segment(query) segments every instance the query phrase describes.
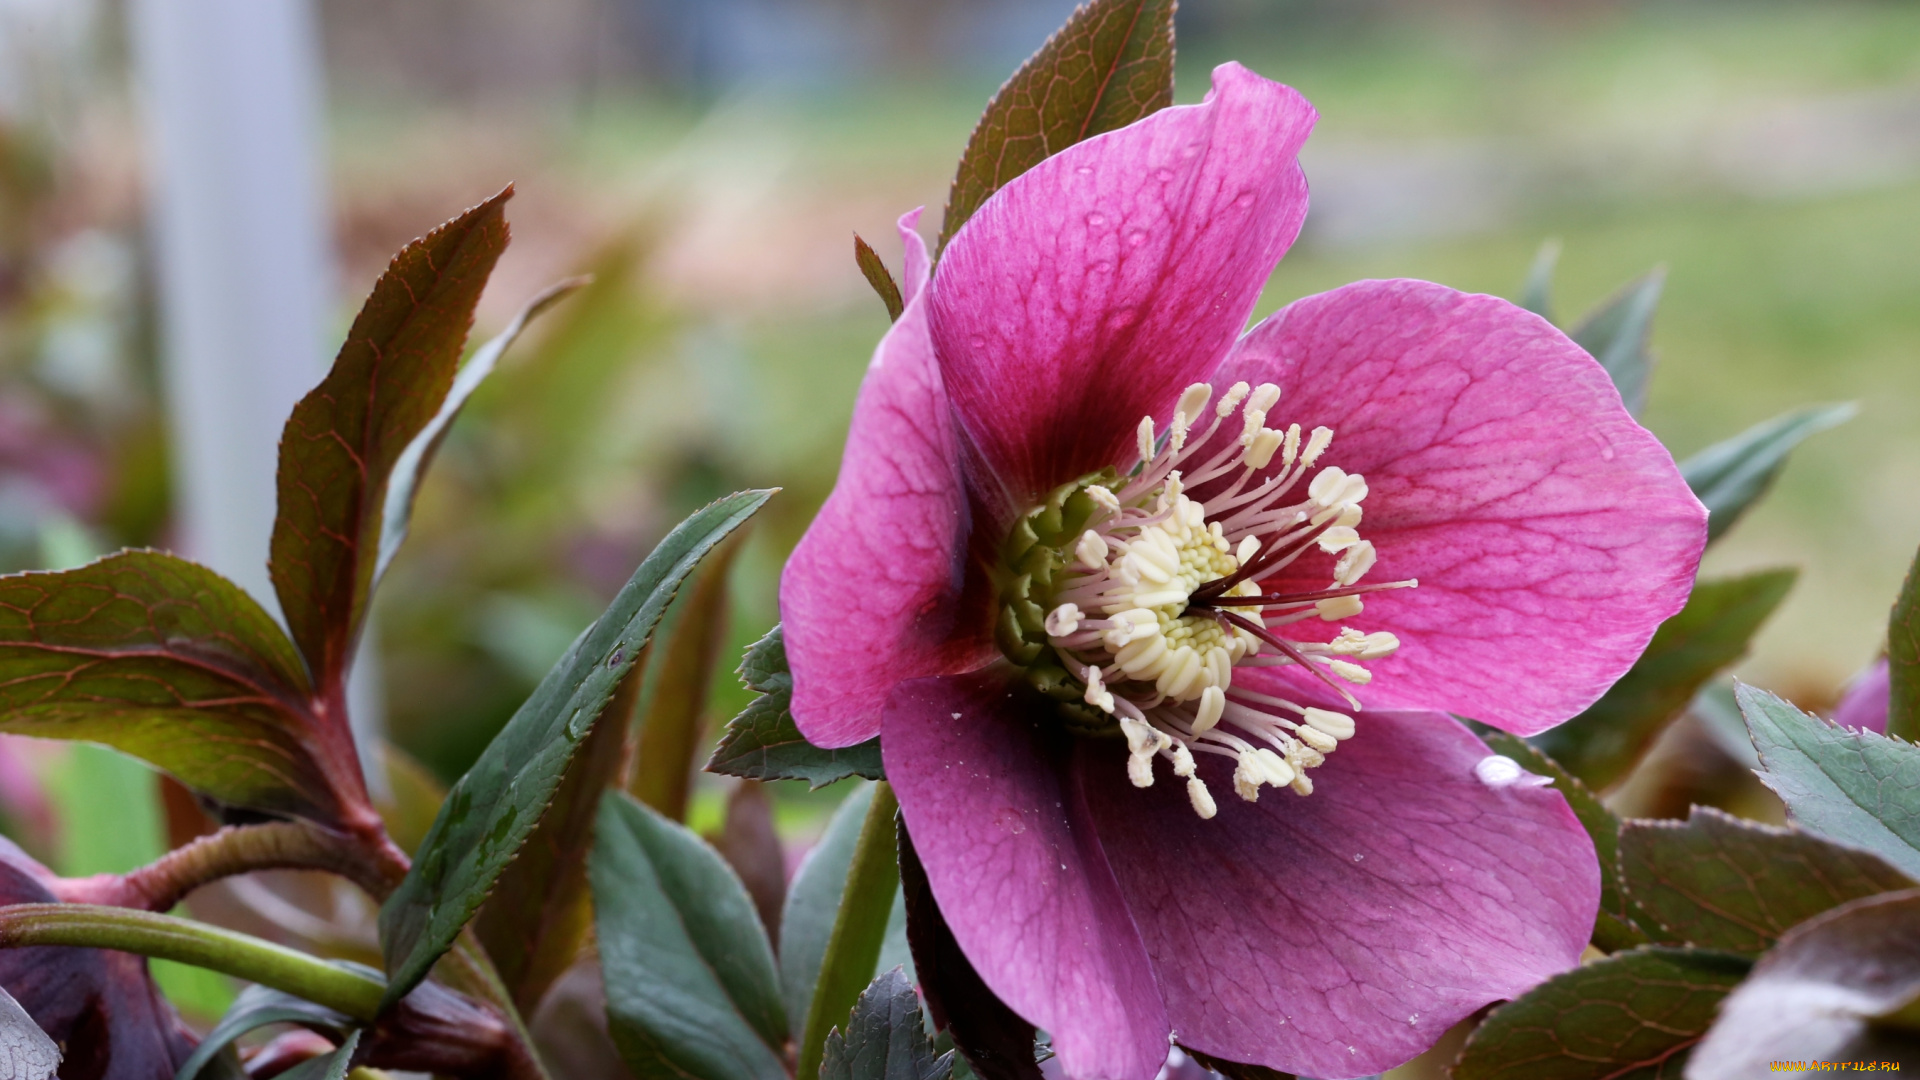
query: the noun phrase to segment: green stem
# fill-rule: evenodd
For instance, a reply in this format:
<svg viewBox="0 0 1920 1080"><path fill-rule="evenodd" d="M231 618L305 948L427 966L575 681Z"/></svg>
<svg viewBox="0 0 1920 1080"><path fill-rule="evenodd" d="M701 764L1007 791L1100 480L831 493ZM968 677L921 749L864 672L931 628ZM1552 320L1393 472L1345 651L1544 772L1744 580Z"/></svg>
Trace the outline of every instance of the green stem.
<svg viewBox="0 0 1920 1080"><path fill-rule="evenodd" d="M875 789L859 838L804 1026L798 1054L797 1080L817 1080L826 1036L833 1027L845 1025L860 993L867 988L874 976L899 881L896 827L897 801L888 782L879 781Z"/></svg>
<svg viewBox="0 0 1920 1080"><path fill-rule="evenodd" d="M50 903L0 906L0 948L40 946L74 946L110 949L188 964L277 989L367 1022L376 1018L385 986L381 981L264 940L180 918L153 913L99 905Z"/></svg>

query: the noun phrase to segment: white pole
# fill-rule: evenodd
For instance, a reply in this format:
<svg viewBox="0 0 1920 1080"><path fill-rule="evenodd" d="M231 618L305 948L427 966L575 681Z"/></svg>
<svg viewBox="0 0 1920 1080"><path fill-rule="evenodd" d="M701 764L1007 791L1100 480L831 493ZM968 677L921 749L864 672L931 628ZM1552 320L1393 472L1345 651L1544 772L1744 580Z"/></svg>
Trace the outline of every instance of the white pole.
<svg viewBox="0 0 1920 1080"><path fill-rule="evenodd" d="M276 495L275 475L280 429L292 407L326 373L333 287L322 169L322 79L314 14L309 0L132 0L128 7L132 45L149 128L149 213L157 256L165 379L173 438L178 536L183 552L238 582L272 611L279 612L266 568ZM377 697L362 663L351 705L362 738L378 730Z"/></svg>

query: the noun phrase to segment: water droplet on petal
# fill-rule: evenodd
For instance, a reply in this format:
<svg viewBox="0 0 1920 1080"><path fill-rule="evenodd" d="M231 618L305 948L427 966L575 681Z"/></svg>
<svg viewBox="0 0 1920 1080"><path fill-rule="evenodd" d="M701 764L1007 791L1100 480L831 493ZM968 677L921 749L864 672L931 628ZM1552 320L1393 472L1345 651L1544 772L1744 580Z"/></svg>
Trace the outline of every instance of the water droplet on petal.
<svg viewBox="0 0 1920 1080"><path fill-rule="evenodd" d="M1478 762L1474 769L1475 776L1488 787L1499 788L1514 786L1536 787L1550 785L1551 778L1528 772L1513 759L1502 755L1489 755Z"/></svg>
<svg viewBox="0 0 1920 1080"><path fill-rule="evenodd" d="M1128 237L1129 244L1134 247L1138 247L1145 243L1147 239L1147 233L1143 230L1131 232Z"/></svg>
<svg viewBox="0 0 1920 1080"><path fill-rule="evenodd" d="M1255 202L1255 197L1252 192L1244 192L1236 198L1236 205L1242 208L1250 207Z"/></svg>
<svg viewBox="0 0 1920 1080"><path fill-rule="evenodd" d="M1096 211L1088 214L1086 220L1089 226L1097 228L1104 226L1107 220L1104 214Z"/></svg>
<svg viewBox="0 0 1920 1080"><path fill-rule="evenodd" d="M1172 170L1163 167L1155 170L1154 175L1155 179L1163 183L1172 180L1174 175Z"/></svg>
<svg viewBox="0 0 1920 1080"><path fill-rule="evenodd" d="M1077 168L1076 172L1081 175L1090 175L1095 171L1090 165L1082 165Z"/></svg>

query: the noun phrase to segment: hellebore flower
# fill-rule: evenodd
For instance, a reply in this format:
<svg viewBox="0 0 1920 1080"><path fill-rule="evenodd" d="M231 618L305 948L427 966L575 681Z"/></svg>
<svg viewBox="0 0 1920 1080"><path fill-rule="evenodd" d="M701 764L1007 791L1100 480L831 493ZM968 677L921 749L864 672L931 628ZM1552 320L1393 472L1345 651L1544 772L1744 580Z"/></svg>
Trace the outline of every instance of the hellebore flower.
<svg viewBox="0 0 1920 1080"><path fill-rule="evenodd" d="M1409 280L1364 282L1296 302L1239 337L1264 282L1302 225L1307 188L1296 158L1316 115L1298 93L1228 63L1202 105L1170 108L1049 157L995 194L954 237L934 275L909 213L902 221L908 305L878 349L860 392L837 486L785 569L780 595L796 722L816 745L842 747L880 734L884 764L942 915L989 989L1047 1032L1074 1080L1150 1080L1174 1041L1209 1056L1331 1078L1371 1073L1413 1057L1459 1018L1576 964L1598 907L1594 849L1560 795L1487 750L1447 709L1522 735L1550 728L1598 698L1685 600L1705 537L1706 514L1659 443L1630 419L1601 366L1545 321L1503 301Z"/></svg>

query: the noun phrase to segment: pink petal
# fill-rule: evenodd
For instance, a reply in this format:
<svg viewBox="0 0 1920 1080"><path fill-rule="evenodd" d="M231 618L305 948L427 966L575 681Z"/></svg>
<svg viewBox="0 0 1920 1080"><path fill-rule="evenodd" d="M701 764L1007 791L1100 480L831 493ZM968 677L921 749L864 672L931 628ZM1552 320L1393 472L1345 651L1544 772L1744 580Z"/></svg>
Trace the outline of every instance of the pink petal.
<svg viewBox="0 0 1920 1080"><path fill-rule="evenodd" d="M1849 686L1833 712L1832 721L1839 726L1885 733L1890 705L1890 675L1888 661L1883 657L1859 675Z"/></svg>
<svg viewBox="0 0 1920 1080"><path fill-rule="evenodd" d="M1064 778L1072 742L1050 722L1051 708L997 670L906 683L889 702L882 745L884 763L936 900L958 943L990 989L1021 1016L1049 1032L1067 1074L1077 1080L1151 1080L1168 1054L1168 1022L1140 943L1077 793Z"/></svg>
<svg viewBox="0 0 1920 1080"><path fill-rule="evenodd" d="M948 245L935 278L931 328L948 389L966 429L1017 501L1119 460L1143 416L1167 417L1181 388L1210 374L1243 326L1265 281L1298 232L1306 211L1307 188L1296 158L1316 115L1300 94L1230 63L1215 69L1212 91L1202 105L1164 109L1126 128L1070 146L1021 175L988 200Z"/></svg>
<svg viewBox="0 0 1920 1080"><path fill-rule="evenodd" d="M917 232L917 224L925 207L918 207L897 218L896 228L903 245L903 275L900 283L904 303L912 303L929 280L931 265L929 254L924 241Z"/></svg>
<svg viewBox="0 0 1920 1080"><path fill-rule="evenodd" d="M1415 281L1370 281L1297 301L1248 334L1213 382L1274 382L1284 391L1268 423L1331 427L1336 437L1320 464L1364 475L1370 490L1360 531L1379 551L1367 583L1417 579L1420 587L1366 597L1366 612L1344 622L1361 631L1388 630L1403 642L1396 656L1370 663L1376 678L1358 693L1370 707L1445 709L1524 735L1544 730L1582 711L1632 665L1660 622L1684 606L1706 535L1706 513L1659 442L1629 417L1603 368L1549 323L1505 301ZM1332 559L1318 557L1297 563L1283 589L1326 587ZM1337 627L1314 620L1291 629L1331 636Z"/></svg>
<svg viewBox="0 0 1920 1080"><path fill-rule="evenodd" d="M901 233L909 251L907 283L916 296L877 347L855 407L838 483L783 570L780 599L787 656L794 678L792 712L802 733L817 746L850 746L877 735L886 695L899 680L977 667L989 652L983 604L963 602L969 509L959 467L956 428L926 330L925 254L907 216Z"/></svg>
<svg viewBox="0 0 1920 1080"><path fill-rule="evenodd" d="M1191 809L1181 784L1158 764L1155 785L1142 791L1128 784L1122 745L1087 742L1075 763L1091 815L1153 962L1179 1042L1205 1054L1320 1077L1350 1077L1393 1068L1429 1047L1448 1027L1490 1001L1512 997L1578 962L1600 902L1594 847L1558 791L1522 783L1498 786L1475 777L1487 749L1458 723L1439 713L1366 712L1355 735L1312 772L1316 792L1307 798L1267 787L1254 805L1233 795L1230 760L1202 754L1201 771L1220 807L1216 818L1203 822Z"/></svg>

